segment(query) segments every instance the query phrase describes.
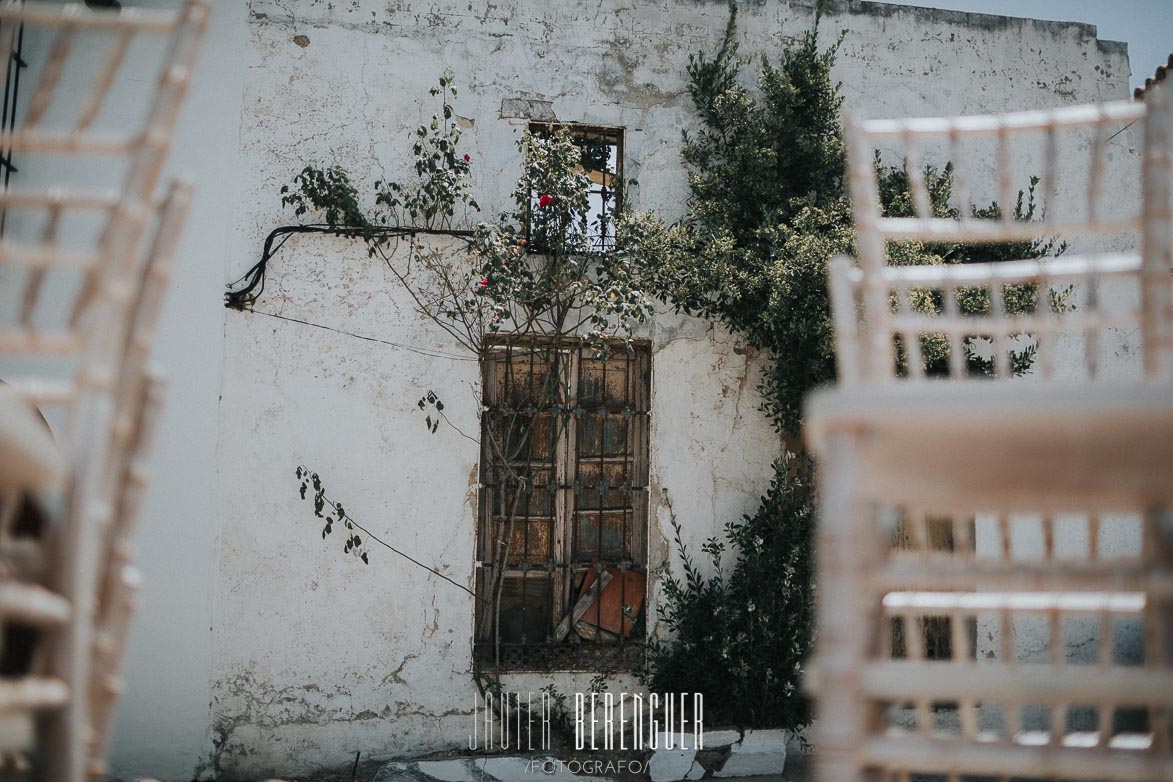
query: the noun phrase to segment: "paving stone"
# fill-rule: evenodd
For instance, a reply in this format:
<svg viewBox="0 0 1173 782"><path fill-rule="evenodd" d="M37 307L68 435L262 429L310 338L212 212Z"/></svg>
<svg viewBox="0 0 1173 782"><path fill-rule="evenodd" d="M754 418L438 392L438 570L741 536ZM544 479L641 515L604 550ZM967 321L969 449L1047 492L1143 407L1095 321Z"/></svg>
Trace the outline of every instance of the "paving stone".
<svg viewBox="0 0 1173 782"><path fill-rule="evenodd" d="M691 746L691 736L686 744L689 748L681 750L679 741L674 741L675 749L664 749L667 742L668 734L662 733L657 736L657 748L648 763L648 773L652 782L675 782L686 778L695 764L696 748Z"/></svg>
<svg viewBox="0 0 1173 782"><path fill-rule="evenodd" d="M784 768L787 753L786 749L789 733L783 730L762 730L760 731L747 731L741 742L732 745L730 756L722 767L714 773L714 777L722 778L737 777L745 777L782 774Z"/></svg>
<svg viewBox="0 0 1173 782"><path fill-rule="evenodd" d="M459 758L453 759L430 761L419 761L417 765L420 771L441 782L478 782L484 778L484 774L478 770L472 760Z"/></svg>
<svg viewBox="0 0 1173 782"><path fill-rule="evenodd" d="M717 749L725 746L729 746L740 741L742 737L740 732L736 730L716 730L712 731L705 731L702 735L702 739L704 750Z"/></svg>
<svg viewBox="0 0 1173 782"><path fill-rule="evenodd" d="M432 778L419 771L415 763L408 763L394 762L382 766L371 782L435 782Z"/></svg>

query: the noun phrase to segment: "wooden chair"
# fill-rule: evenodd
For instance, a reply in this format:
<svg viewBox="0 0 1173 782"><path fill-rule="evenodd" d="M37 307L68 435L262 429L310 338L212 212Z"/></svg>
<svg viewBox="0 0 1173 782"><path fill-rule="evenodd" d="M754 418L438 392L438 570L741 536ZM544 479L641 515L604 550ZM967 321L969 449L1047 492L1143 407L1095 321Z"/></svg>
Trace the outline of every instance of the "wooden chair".
<svg viewBox="0 0 1173 782"><path fill-rule="evenodd" d="M156 419L163 402L164 383L157 371L149 370L148 360L178 239L191 201L191 186L175 183L160 206L155 228L140 270L139 293L124 332L117 386L119 394L115 401L107 479L113 487L110 529L102 531L98 561L94 647L90 687L89 772L94 777L105 776L104 753L112 720L114 703L124 688L120 673L127 635L141 576L132 564L136 524L143 494L149 482L149 459Z"/></svg>
<svg viewBox="0 0 1173 782"><path fill-rule="evenodd" d="M1173 479L1173 314L1170 309L1170 138L1173 127L1167 89L1158 87L1140 103L1119 103L982 117L851 122L846 126L859 265L837 258L830 276L840 384L812 396L807 411L808 440L820 457L819 593L817 649L810 679L818 703L814 739L820 780L998 779L1173 780ZM1012 144L1041 136L1048 211L1042 224L968 216L971 181L956 182L963 219L934 218L917 154L933 140L948 142L953 161L964 160L963 141L983 137L995 139L998 199L1013 204ZM898 267L885 264L888 241L1007 243L1045 234L1092 236L1139 233L1140 254L1091 255L979 264ZM1135 217L1105 216L1100 203L1109 135L1132 122L1144 127L1140 211ZM1053 209L1061 134L1090 129L1087 202L1074 216ZM886 217L880 210L873 149L893 142L906 149L914 216ZM1116 328L1136 332L1141 365L1131 377L1104 368L1099 343ZM1066 639L1080 627L1096 650L1085 659L1069 657ZM1060 372L1061 348L1082 345L1081 372ZM1111 552L1104 543L1138 529L1133 548ZM1026 648L1030 627L1047 642L1045 653ZM947 348L938 366L925 361L932 341ZM1033 357L1026 375L1015 380L1015 355ZM1007 307L1011 294L1027 306Z"/></svg>
<svg viewBox="0 0 1173 782"><path fill-rule="evenodd" d="M190 203L190 187L176 183L156 210L158 216L135 282L128 315L118 336L120 361L112 373L114 380L108 429L93 447L100 452L98 495L89 498L87 551L69 548L70 511L54 521L61 525L14 534L15 517L27 492L40 488L36 496L52 496L53 482L38 486L25 485L6 495L0 526L0 562L6 569L0 581L0 610L4 618L23 627L34 626L47 635L21 641L38 655L26 663L27 674L0 682L0 692L8 711L60 709L80 700L87 711L79 742L71 735L60 736L49 721L41 744L46 748L54 741L66 742L89 757L89 775L97 777L106 773L102 759L116 697L121 691L120 666L139 577L132 564L134 527L148 475L147 462L155 419L162 400L162 381L146 366L176 243ZM93 652L86 658L85 698L78 698L77 686L70 683L59 659L48 659L41 638L58 640L80 617L75 603L61 594L57 580L80 558L91 559L94 576L83 599L92 607L89 629ZM18 744L29 732L13 723ZM44 752L46 763L53 754Z"/></svg>
<svg viewBox="0 0 1173 782"><path fill-rule="evenodd" d="M124 637L133 578L128 565L134 518L145 478L143 466L152 421L160 399L160 384L150 381L146 366L171 255L191 197L187 186L173 186L161 205L153 200L207 22L207 3L190 1L175 11L92 11L81 6L0 2L0 23L24 25L25 33L50 41L30 98L14 129L0 129L0 145L25 157L27 171L43 158L66 172L50 189L11 187L0 191L0 208L9 214L0 243L0 267L7 290L20 292L0 327L0 353L8 386L57 424L57 469L43 471L45 479L12 486L2 509L13 517L20 497L35 493L47 519L38 537L6 541L0 524L0 588L38 589L49 631L38 635L27 673L0 681L0 702L9 714L41 713L36 740L38 778L73 781L99 773ZM118 92L130 82L118 76L134 46L147 38L159 49L156 79L143 103ZM101 159L115 176L110 192L96 190L83 165L88 159ZM87 81L84 101L70 100L62 86L70 80L75 95L79 78ZM108 114L116 102L119 115L133 105L144 104L142 120ZM0 72L11 66L9 40L0 37ZM106 43L98 66L75 59L98 52L93 43ZM25 620L23 603L14 599L5 616Z"/></svg>

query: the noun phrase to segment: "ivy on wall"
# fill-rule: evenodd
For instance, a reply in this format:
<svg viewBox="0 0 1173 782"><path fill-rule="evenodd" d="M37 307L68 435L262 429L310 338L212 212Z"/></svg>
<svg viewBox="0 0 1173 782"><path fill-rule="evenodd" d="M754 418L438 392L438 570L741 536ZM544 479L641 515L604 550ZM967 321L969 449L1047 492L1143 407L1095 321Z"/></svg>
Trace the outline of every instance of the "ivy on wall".
<svg viewBox="0 0 1173 782"><path fill-rule="evenodd" d="M682 158L688 174L689 196L685 218L671 225L651 214L627 215L618 233L638 262L648 289L681 311L720 321L766 355L762 406L777 430L795 450L776 462L773 480L756 513L726 522L722 536L709 539L702 550L709 560L708 575L696 564L677 530L676 543L684 578L666 577L662 616L671 631L670 640L650 650L648 681L655 691L700 691L706 693L706 720L750 726L801 729L812 717L801 691L802 667L813 645L815 491L811 478L814 465L801 448L804 398L812 390L835 379L834 342L826 273L830 258L853 253L851 205L844 191L845 154L840 121L842 98L831 73L842 36L820 49L817 12L813 27L779 52L775 61L762 57L753 89L744 83L745 61L737 54L737 8L733 5L723 40L714 53L692 55L688 65L689 90L700 128L684 138ZM1053 239L992 247L894 242L887 247L890 264L934 264L1035 257L1064 251ZM912 213L907 173L902 167L885 165L876 159L883 210L890 215ZM952 167L926 169L935 216L957 218L958 210L951 205ZM929 336L922 348L929 374L946 366L947 344ZM1008 311L1027 312L1038 305L1035 288L1025 286L1007 295ZM1034 179L1013 206L1016 220L1035 218ZM984 312L990 302L975 293L959 302L964 313ZM1034 349L1028 344L1018 349L1012 363L1019 374L1029 368ZM967 357L972 373L990 372L993 368L972 348ZM995 204L972 212L976 218L999 218L1002 208ZM943 304L925 294L913 306L934 311ZM734 555L731 567L721 566L726 550Z"/></svg>

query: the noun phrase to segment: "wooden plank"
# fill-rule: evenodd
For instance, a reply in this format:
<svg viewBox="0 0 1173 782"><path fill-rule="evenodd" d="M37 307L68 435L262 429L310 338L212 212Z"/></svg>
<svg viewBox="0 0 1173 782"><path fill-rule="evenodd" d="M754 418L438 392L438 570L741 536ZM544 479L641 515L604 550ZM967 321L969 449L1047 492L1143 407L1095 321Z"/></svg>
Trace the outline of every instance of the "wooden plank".
<svg viewBox="0 0 1173 782"><path fill-rule="evenodd" d="M577 623L598 597L601 590L607 586L611 579L611 574L605 570L596 582L590 586L587 590L578 600L570 613L563 617L554 632L554 641L562 641L568 634L573 623Z"/></svg>

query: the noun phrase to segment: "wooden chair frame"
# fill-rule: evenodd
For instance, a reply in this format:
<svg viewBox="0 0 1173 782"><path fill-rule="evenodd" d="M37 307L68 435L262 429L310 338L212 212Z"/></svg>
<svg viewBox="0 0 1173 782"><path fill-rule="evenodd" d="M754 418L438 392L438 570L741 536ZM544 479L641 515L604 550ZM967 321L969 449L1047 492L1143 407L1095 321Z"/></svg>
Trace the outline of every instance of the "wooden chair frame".
<svg viewBox="0 0 1173 782"><path fill-rule="evenodd" d="M832 261L829 282L834 306L839 378L844 385L926 380L920 342L927 333L947 338L950 379L965 379L966 338L984 336L992 342L996 378L1009 379L1009 341L1026 334L1037 340L1039 375L1048 381L1054 377L1054 340L1063 331L1084 334L1089 376L1097 375L1098 338L1106 329L1140 327L1146 376L1169 378L1173 370L1168 272L1171 257L1168 140L1170 131L1169 95L1156 93L1146 104L1124 102L987 116L926 119L847 121L849 184L855 212L858 266L843 256ZM1123 233L1141 234L1140 254L1071 257L1003 263L901 267L887 266L885 248L888 241L963 242L992 243L1030 240L1044 234L1068 237ZM1043 176L1048 208L1058 192L1058 143L1062 132L1081 129L1093 130L1084 215L1072 218L1050 208L1039 222L1015 221L1010 207L1016 197L1010 160L1014 141L1041 134L1045 140ZM954 162L964 161L967 139L996 138L998 191L1003 208L1000 220L978 219L970 215L971 189L962 165L956 166L954 184L961 219L934 217L920 151L929 143L947 139ZM1129 123L1143 123L1144 140L1142 209L1133 218L1102 217L1104 167L1109 131ZM904 151L914 216L892 217L882 215L872 149L886 143L898 143ZM1104 312L1098 295L1106 282L1129 277L1142 290L1139 311ZM1025 314L1008 314L1002 296L1008 285L1030 285L1038 291L1035 311ZM963 289L981 289L990 301L988 314L966 316L958 310L957 292ZM1062 317L1049 304L1050 295L1071 285L1080 286L1087 297ZM940 313L918 312L910 303L917 292L933 292L943 303ZM907 353L906 374L897 376L896 344Z"/></svg>
<svg viewBox="0 0 1173 782"><path fill-rule="evenodd" d="M921 775L939 775L952 782L970 778L1145 781L1173 778L1173 431L1170 160L1173 123L1168 91L1159 85L1139 104L1123 103L986 117L848 122L847 130L859 263L837 258L830 271L840 386L814 395L808 407L807 437L820 458L818 643L808 687L817 695L816 767L823 782L906 781ZM996 137L1000 198L1012 203L1009 144L1019 133L1044 133L1046 188L1055 192L1056 134L1069 127L1094 127L1087 220L1047 213L1042 230L1067 236L1130 231L1140 233L1140 253L950 266L888 267L884 245L891 240L1002 242L1030 238L1041 229L1034 223L933 217L915 149L928 138ZM1143 122L1143 207L1135 219L1099 219L1097 207L1109 124ZM1032 334L1038 344L1037 382L974 382L963 366L964 339L977 333L993 343L997 380L1010 379L1006 343L1017 334ZM898 140L914 150L907 163L915 216L901 219L881 215L872 148L884 140ZM1142 372L1127 383L1097 370L1096 339L1112 328L1136 329L1142 345ZM1009 317L998 299L1005 285L1035 284L1042 293L1074 285L1085 295L1076 311L1059 313L1045 306ZM1051 354L1061 321L1086 337L1087 377L1074 383L1056 377ZM918 340L928 332L949 340L949 381L939 381L924 371ZM1093 623L1098 645L1093 659L1078 664L1066 658L1065 629L1074 622ZM1139 305L1121 311L1099 306L1098 289L1121 278L1139 287ZM1139 528L1138 550L1122 555L1103 551L1101 535L1132 524ZM991 304L984 314L965 316L956 310L956 290L983 286ZM1033 657L1016 640L1029 621L1046 629L1047 653ZM1116 636L1122 622L1137 629L1141 660L1127 660ZM913 291L927 289L944 304L940 313L914 312L908 303ZM931 656L925 641L930 624L942 629L947 653ZM968 182L957 186L963 213L968 211ZM906 370L898 371L897 344L905 351ZM1037 551L1020 540L1037 533Z"/></svg>
<svg viewBox="0 0 1173 782"><path fill-rule="evenodd" d="M145 460L162 387L147 371L146 363L177 238L190 203L190 188L174 185L160 206L152 204L207 23L208 5L201 0L188 0L176 11L125 10L119 13L91 11L78 4L0 2L0 20L48 30L53 41L22 120L14 130L0 129L0 144L17 151L67 157L106 157L124 164L121 184L112 194L87 191L85 181L37 192L12 187L0 192L0 208L40 209L46 216L39 241L27 244L0 238L0 264L24 271L16 325L0 328L0 352L31 357L54 355L72 359L77 370L69 380L33 375L13 379L11 385L36 404L61 406L67 413L67 428L61 447L64 481L53 488L65 494L64 510L38 553L22 555L14 571L37 576L33 583L9 582L13 615L28 615L34 605L54 628L42 675L0 683L0 699L11 710L39 711L37 773L41 778L74 782L100 774L135 580L130 563L134 522L146 478ZM167 43L143 125L110 132L95 130L97 117L116 89L118 71L136 37L165 35ZM100 67L93 72L89 94L74 117L62 126L50 123L73 46L83 34L94 31L114 33ZM79 250L66 247L60 229L66 214L95 211L105 224L92 246ZM64 310L45 300L46 276L57 269L73 270L82 281ZM48 330L39 326L35 314L53 306L64 325ZM10 66L9 43L0 39L0 73ZM146 240L147 230L157 218L154 238Z"/></svg>

